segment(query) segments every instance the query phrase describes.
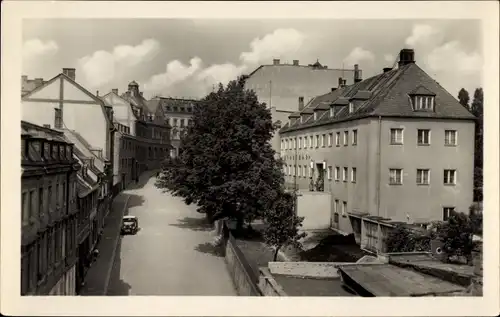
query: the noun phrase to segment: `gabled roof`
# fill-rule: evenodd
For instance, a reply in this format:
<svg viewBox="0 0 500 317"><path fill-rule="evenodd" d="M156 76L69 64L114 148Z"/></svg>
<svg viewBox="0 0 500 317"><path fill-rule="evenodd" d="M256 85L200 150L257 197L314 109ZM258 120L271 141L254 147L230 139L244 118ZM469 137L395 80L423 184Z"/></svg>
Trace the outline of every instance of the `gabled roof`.
<svg viewBox="0 0 500 317"><path fill-rule="evenodd" d="M343 87L329 93L314 98L301 113L306 114L312 113L308 110L329 102L334 105L343 106L334 118L327 112L315 120L308 119L302 122L298 121L291 125L285 125L279 132L283 132L336 122L358 119L371 116L414 117L444 119L459 119L474 120L475 116L464 107L450 94L415 63L413 63L385 72L349 86ZM414 111L410 100L409 95L416 92L423 92L435 95L435 111ZM350 114L347 105L353 98L364 97L359 99L354 112Z"/></svg>
<svg viewBox="0 0 500 317"><path fill-rule="evenodd" d="M67 140L74 144L74 152L77 157L83 162L88 161L86 160L94 159L94 164L96 169L92 169L97 175L105 172L105 164L103 159L94 154L91 150L92 149L90 145L78 132L71 130L64 130L64 135Z"/></svg>
<svg viewBox="0 0 500 317"><path fill-rule="evenodd" d="M106 112L104 108L106 105L104 101L90 92L74 80L63 73L60 73L48 81L44 82L44 84L39 86L33 90L27 93L22 96L22 100L27 100L30 96L39 91L43 89L55 81L59 79L63 78L69 82L74 85L84 93L96 102L96 103L101 104L102 108L101 107L104 117L108 124L112 123Z"/></svg>

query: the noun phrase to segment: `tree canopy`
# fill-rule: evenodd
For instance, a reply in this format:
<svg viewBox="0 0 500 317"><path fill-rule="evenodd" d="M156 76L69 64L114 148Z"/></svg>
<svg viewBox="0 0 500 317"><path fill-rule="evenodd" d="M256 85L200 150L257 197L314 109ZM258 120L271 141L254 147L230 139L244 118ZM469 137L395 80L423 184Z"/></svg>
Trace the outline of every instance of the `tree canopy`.
<svg viewBox="0 0 500 317"><path fill-rule="evenodd" d="M461 104L468 109L469 109L469 105L470 97L468 91L463 88L459 91L458 96L458 97L460 104Z"/></svg>
<svg viewBox="0 0 500 317"><path fill-rule="evenodd" d="M474 97L471 106L471 112L478 118L477 121L475 131L475 135L474 170L474 201L482 201L483 199L482 191L483 185L483 101L484 97L482 88L477 88L474 93Z"/></svg>
<svg viewBox="0 0 500 317"><path fill-rule="evenodd" d="M192 125L187 128L187 133L181 137L181 143L178 157L169 159L164 166L164 177L158 181L157 186L170 190L173 195L183 197L187 204L196 203L199 207L198 211L207 214L211 220L227 217L235 219L240 223L245 220L249 222L263 216L264 212L272 207L283 187L283 175L281 161L274 158L275 153L270 143L274 130L270 112L263 103L259 103L255 93L244 88L244 78L239 78L225 86L219 85L218 90L209 94L194 107Z"/></svg>

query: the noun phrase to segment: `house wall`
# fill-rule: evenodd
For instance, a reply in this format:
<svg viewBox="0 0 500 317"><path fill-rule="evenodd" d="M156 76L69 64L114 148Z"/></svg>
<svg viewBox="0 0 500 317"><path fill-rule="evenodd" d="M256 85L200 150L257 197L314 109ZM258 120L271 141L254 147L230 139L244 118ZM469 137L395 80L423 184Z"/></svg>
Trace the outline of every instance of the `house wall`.
<svg viewBox="0 0 500 317"><path fill-rule="evenodd" d="M297 215L304 218L301 229L304 230L321 230L330 228L331 210L331 197L330 193L318 192L302 192L297 197Z"/></svg>
<svg viewBox="0 0 500 317"><path fill-rule="evenodd" d="M131 107L129 102L118 96L112 93L110 93L102 98L113 107L113 115L115 120L119 123L130 128L130 134L135 136L135 122L137 121L134 115Z"/></svg>
<svg viewBox="0 0 500 317"><path fill-rule="evenodd" d="M309 190L310 177L309 172L311 161L314 162L313 180L317 179L316 163L325 162L326 168L332 167L331 180L325 171L325 192L331 193L331 202L332 218L336 211L339 215L339 223L332 222L332 227L346 233L352 233L352 224L347 214L342 213L342 203L347 201L347 212L367 213L399 221L422 222L443 220L443 207L455 207L457 211L467 211L472 201L474 137L474 123L470 121L407 118L403 119L382 118L380 125L380 160L378 159L379 123L378 118L367 118L359 120L337 123L333 125L288 132L281 134L281 143L300 137L321 135L326 135L325 146L303 149L303 143L300 149L289 148L280 150L285 163L285 181L289 184L293 184L294 178L295 155L299 166L306 166L307 174L297 173L296 181L300 190L305 191ZM390 128L404 128L404 145L390 145ZM389 185L389 168L403 168L403 185ZM417 129L431 129L431 144L427 146L417 146ZM417 168L430 169L430 185L416 185L416 172ZM447 128L458 132L458 146L444 146L444 132ZM444 169L457 169L457 183L453 186L443 184ZM343 166L348 168L348 177L346 183L342 179ZM348 130L349 136L348 145L343 144L343 132ZM340 169L340 180L335 181L335 169L338 165ZM357 145L352 144L353 129L357 131ZM352 167L356 168L356 182L351 181ZM335 136L340 131L340 146L335 145ZM378 188L380 188L380 210L377 209L377 200ZM332 146L328 144L328 133L333 133ZM335 208L335 200L339 200L340 210ZM289 166L293 170L288 173Z"/></svg>

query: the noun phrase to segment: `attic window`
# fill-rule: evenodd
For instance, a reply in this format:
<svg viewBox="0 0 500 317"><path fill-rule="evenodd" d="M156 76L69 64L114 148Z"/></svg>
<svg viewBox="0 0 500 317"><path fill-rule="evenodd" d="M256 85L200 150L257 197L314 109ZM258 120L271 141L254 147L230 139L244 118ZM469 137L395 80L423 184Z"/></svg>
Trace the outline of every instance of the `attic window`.
<svg viewBox="0 0 500 317"><path fill-rule="evenodd" d="M354 105L352 101L350 101L349 104L349 113L355 112L354 111Z"/></svg>
<svg viewBox="0 0 500 317"><path fill-rule="evenodd" d="M430 111L434 111L434 103L435 99L434 96L426 95L416 95L412 96L412 101L414 110Z"/></svg>
<svg viewBox="0 0 500 317"><path fill-rule="evenodd" d="M317 112L314 112L314 119L316 122L317 118Z"/></svg>

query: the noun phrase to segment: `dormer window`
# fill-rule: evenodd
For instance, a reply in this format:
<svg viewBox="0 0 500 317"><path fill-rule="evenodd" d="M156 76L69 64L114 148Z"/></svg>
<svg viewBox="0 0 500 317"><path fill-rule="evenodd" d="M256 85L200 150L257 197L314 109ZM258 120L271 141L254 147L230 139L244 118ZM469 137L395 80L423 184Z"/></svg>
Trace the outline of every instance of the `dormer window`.
<svg viewBox="0 0 500 317"><path fill-rule="evenodd" d="M349 108L349 113L353 113L354 111L354 105L352 101L350 101L348 106Z"/></svg>
<svg viewBox="0 0 500 317"><path fill-rule="evenodd" d="M314 115L314 119L316 122L317 118L317 112L314 112L313 117Z"/></svg>
<svg viewBox="0 0 500 317"><path fill-rule="evenodd" d="M46 160L50 160L51 159L50 144L48 142L44 142L44 152L43 156Z"/></svg>
<svg viewBox="0 0 500 317"><path fill-rule="evenodd" d="M335 113L334 108L332 105L330 108L330 117L334 117Z"/></svg>
<svg viewBox="0 0 500 317"><path fill-rule="evenodd" d="M414 110L422 110L433 111L434 109L434 96L418 95L416 95L412 97L413 101Z"/></svg>

